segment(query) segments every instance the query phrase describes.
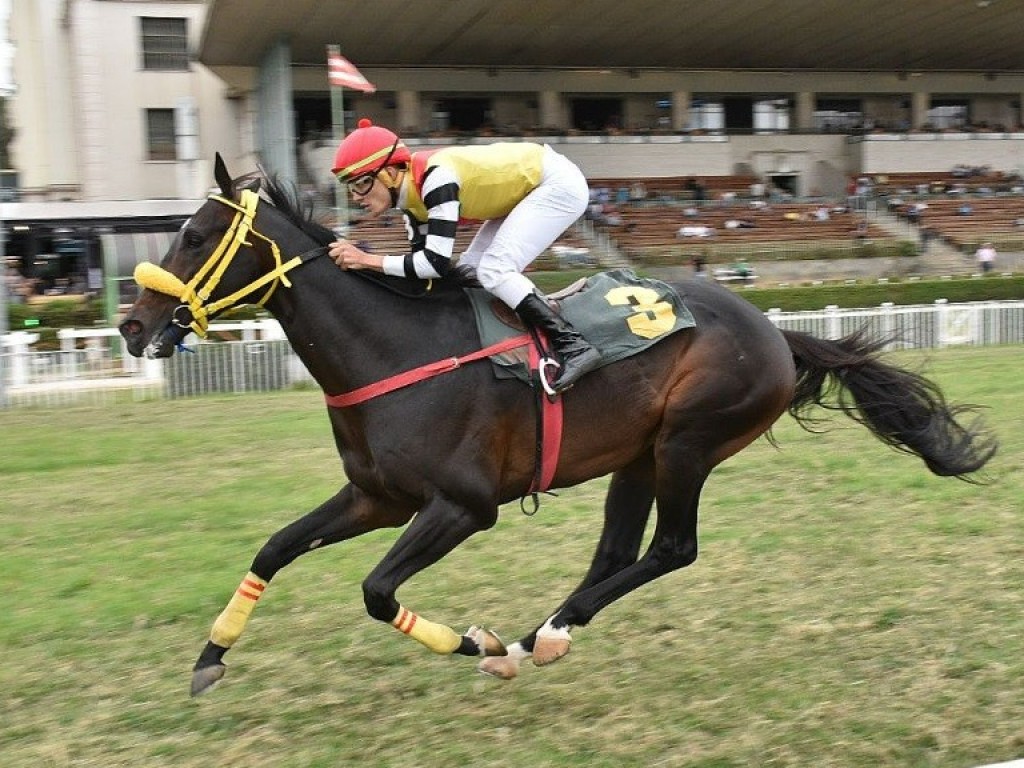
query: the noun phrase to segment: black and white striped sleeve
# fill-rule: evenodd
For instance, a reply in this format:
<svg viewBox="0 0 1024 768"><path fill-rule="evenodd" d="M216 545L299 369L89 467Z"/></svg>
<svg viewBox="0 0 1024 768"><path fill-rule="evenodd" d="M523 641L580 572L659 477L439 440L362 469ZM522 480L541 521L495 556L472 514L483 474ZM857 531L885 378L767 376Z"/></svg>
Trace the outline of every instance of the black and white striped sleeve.
<svg viewBox="0 0 1024 768"><path fill-rule="evenodd" d="M428 170L423 182L422 195L428 216L425 228L416 226L413 221L408 222L412 252L404 257L387 257L385 261L385 272L409 277L436 278L443 276L451 268L460 210L460 183L454 172L442 166L434 166Z"/></svg>

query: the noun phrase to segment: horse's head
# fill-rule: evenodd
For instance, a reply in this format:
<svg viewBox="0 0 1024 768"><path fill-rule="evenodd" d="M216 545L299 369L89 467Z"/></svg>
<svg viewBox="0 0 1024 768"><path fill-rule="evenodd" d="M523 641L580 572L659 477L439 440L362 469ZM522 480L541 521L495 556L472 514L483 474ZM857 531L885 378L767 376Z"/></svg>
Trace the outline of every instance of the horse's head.
<svg viewBox="0 0 1024 768"><path fill-rule="evenodd" d="M210 319L226 309L241 303L265 303L279 282L288 282L276 242L258 231L255 220L260 199L257 193L260 178L237 184L231 178L219 153L215 163L215 176L221 195L213 194L181 228L159 266L146 262L135 268L135 279L144 289L118 328L132 356L168 357L191 330L204 337Z"/></svg>

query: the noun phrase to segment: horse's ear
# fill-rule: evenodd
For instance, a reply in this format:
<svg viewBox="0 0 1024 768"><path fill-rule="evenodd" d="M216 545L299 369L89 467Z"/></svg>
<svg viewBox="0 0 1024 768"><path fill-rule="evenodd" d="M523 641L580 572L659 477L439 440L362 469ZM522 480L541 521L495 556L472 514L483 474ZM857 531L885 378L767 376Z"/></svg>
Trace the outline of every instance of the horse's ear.
<svg viewBox="0 0 1024 768"><path fill-rule="evenodd" d="M223 159L219 152L215 156L214 174L215 180L220 188L223 195L229 199L233 197L233 187L231 178Z"/></svg>

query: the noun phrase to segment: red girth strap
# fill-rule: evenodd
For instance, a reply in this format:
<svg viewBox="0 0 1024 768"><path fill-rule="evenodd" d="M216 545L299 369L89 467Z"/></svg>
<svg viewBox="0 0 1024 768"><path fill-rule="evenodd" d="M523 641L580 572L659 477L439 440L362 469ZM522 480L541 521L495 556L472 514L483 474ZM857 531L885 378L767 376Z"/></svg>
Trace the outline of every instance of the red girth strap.
<svg viewBox="0 0 1024 768"><path fill-rule="evenodd" d="M334 395L325 395L327 406L340 408L352 406L421 381L455 370L464 364L530 344L532 339L528 333L502 341L460 357L453 357L427 364L345 393ZM540 447L541 461L539 476L534 479L529 492L534 493L548 489L553 479L559 456L562 432L562 398L558 397L552 400L542 394L540 398L542 411L541 418L543 435ZM531 346L530 361L531 369L536 369L540 357L535 347Z"/></svg>
<svg viewBox="0 0 1024 768"><path fill-rule="evenodd" d="M563 427L562 396L548 398L538 381L537 408L541 411L538 415L538 468L529 490L530 495L545 491L551 486L559 458ZM538 371L538 376L545 376L545 371L539 368L540 352L536 345L531 345L529 356L530 369Z"/></svg>

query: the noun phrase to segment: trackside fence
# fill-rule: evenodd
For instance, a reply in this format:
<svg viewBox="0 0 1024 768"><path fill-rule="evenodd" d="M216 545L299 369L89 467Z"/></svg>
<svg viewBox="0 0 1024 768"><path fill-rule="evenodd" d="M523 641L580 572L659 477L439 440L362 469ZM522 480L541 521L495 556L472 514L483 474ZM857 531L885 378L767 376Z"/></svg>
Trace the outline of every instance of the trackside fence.
<svg viewBox="0 0 1024 768"><path fill-rule="evenodd" d="M59 332L60 350L37 350L38 335L21 331L3 336L3 393L6 406L54 407L75 404L98 404L128 400L192 397L207 394L239 394L315 386L308 372L295 355L275 319L212 324L208 340L186 339L185 349L166 360L135 359L125 353L115 328L65 329ZM875 308L845 309L834 307L808 312L768 311L767 316L778 328L798 330L831 340L862 329L889 340L888 349L920 349L967 345L1024 345L1024 301L981 302L954 304L939 300L930 305L898 306L887 304Z"/></svg>

